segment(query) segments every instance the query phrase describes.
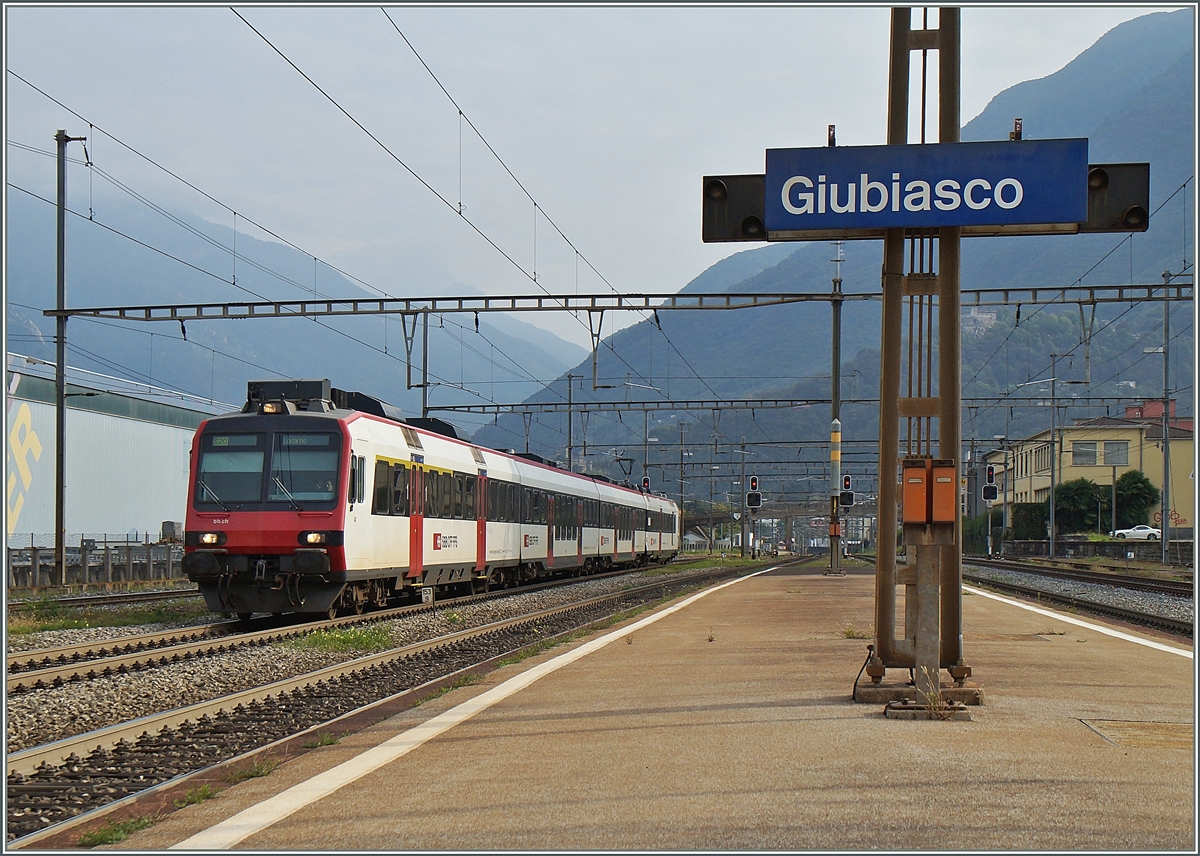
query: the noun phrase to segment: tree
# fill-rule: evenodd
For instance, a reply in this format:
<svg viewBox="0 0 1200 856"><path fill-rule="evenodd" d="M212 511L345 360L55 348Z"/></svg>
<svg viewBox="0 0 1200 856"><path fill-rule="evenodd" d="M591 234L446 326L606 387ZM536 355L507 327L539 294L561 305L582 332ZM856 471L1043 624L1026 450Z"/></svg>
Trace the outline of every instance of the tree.
<svg viewBox="0 0 1200 856"><path fill-rule="evenodd" d="M1055 490L1055 502L1056 530L1061 533L1075 533L1095 530L1097 525L1097 512L1104 504L1108 490L1097 485L1089 479L1081 478L1061 483Z"/></svg>
<svg viewBox="0 0 1200 856"><path fill-rule="evenodd" d="M1015 540L1045 540L1047 536L1048 512L1048 502L1039 503L1014 503L1012 507L1012 535Z"/></svg>
<svg viewBox="0 0 1200 856"><path fill-rule="evenodd" d="M997 506L984 513L971 518L964 518L962 525L963 548L964 552L981 555L986 553L989 529L994 540L992 549L997 550L1004 535L1003 522L1003 510Z"/></svg>
<svg viewBox="0 0 1200 856"><path fill-rule="evenodd" d="M1127 528L1149 522L1149 509L1161 501L1161 493L1140 470L1129 470L1120 476L1116 482L1117 504L1117 528Z"/></svg>

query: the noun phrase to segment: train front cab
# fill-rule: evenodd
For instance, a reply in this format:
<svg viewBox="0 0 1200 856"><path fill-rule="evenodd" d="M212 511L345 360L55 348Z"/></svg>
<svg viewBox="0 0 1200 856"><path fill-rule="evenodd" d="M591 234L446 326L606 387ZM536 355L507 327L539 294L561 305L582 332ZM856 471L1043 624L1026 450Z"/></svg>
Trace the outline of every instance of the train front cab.
<svg viewBox="0 0 1200 856"><path fill-rule="evenodd" d="M351 457L349 438L339 420L326 412L270 412L212 418L201 425L193 441L183 571L201 590L209 610L247 615L252 612L327 611L339 596L345 583L345 509L342 503Z"/></svg>

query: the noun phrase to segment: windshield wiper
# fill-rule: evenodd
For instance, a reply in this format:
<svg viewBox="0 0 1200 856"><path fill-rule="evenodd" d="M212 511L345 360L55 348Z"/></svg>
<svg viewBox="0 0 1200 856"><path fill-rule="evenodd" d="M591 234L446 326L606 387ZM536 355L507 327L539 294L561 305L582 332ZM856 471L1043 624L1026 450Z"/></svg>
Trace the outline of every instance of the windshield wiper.
<svg viewBox="0 0 1200 856"><path fill-rule="evenodd" d="M281 481L279 477L273 476L272 478L273 482L277 485L287 498L293 507L298 511L303 510Z"/></svg>
<svg viewBox="0 0 1200 856"><path fill-rule="evenodd" d="M203 488L207 493L226 513L230 513L230 509L226 506L218 496L203 480L198 478L196 483Z"/></svg>

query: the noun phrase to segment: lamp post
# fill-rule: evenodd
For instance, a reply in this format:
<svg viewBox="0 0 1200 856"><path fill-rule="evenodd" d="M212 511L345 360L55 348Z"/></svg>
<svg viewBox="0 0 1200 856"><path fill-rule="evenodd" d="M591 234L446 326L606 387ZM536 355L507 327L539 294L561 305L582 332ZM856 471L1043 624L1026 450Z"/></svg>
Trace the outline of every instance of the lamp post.
<svg viewBox="0 0 1200 856"><path fill-rule="evenodd" d="M1002 528L997 554L1002 553L1003 536L1009 525L1009 505L1008 490L1009 480L1007 439L1006 435L994 435L994 439L1001 442L1002 452L1002 474L1003 482L1001 486L1003 490L1001 494ZM990 532L990 516L989 518L989 534Z"/></svg>
<svg viewBox="0 0 1200 856"><path fill-rule="evenodd" d="M715 471L720 469L719 465L711 465L710 478L709 517L709 553L712 554L714 547L714 483Z"/></svg>

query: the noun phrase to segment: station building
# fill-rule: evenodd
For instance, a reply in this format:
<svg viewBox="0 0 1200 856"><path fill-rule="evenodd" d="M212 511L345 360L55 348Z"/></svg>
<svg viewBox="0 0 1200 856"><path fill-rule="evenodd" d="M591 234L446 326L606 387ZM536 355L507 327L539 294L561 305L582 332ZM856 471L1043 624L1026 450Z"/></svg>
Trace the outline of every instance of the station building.
<svg viewBox="0 0 1200 856"><path fill-rule="evenodd" d="M1055 429L1055 485L1082 478L1101 486L1111 486L1127 471L1139 469L1160 492L1164 483L1162 401L1151 401L1127 408L1124 418L1106 416L1076 420ZM999 501L994 507L1020 503L1046 502L1051 492L1051 433L1049 429L1009 443L1006 448L992 450L984 456L984 462L995 467ZM1176 417L1172 400L1169 413L1170 482L1168 519L1171 539L1191 540L1195 522L1193 417ZM1164 529L1161 502L1150 509L1150 524Z"/></svg>

